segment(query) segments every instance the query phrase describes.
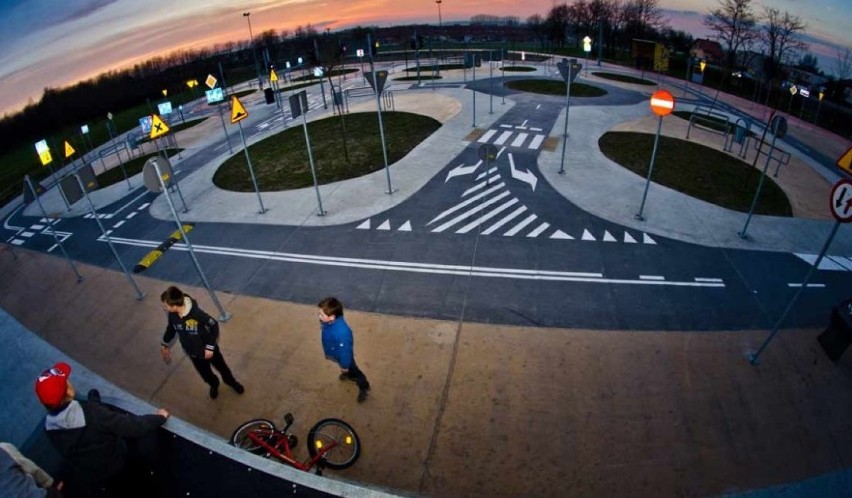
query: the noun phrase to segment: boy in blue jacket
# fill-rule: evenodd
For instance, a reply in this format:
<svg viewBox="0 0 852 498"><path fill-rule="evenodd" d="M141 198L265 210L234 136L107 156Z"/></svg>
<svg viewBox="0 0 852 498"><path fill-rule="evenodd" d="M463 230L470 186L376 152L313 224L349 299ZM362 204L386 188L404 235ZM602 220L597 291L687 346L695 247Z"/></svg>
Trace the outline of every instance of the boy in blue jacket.
<svg viewBox="0 0 852 498"><path fill-rule="evenodd" d="M318 315L321 327L321 335L323 350L326 358L337 363L343 371L339 375L340 380L350 380L356 382L359 388L358 401L360 403L366 400L370 389L370 385L365 375L358 367L354 358L352 331L343 318L343 305L336 297L327 297L318 303L319 311Z"/></svg>

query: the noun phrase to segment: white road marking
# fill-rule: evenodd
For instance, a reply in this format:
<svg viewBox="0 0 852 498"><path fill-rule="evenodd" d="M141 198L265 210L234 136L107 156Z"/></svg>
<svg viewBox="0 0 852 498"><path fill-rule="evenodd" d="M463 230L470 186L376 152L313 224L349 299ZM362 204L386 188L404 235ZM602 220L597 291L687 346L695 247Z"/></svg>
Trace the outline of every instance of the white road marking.
<svg viewBox="0 0 852 498"><path fill-rule="evenodd" d="M485 143L499 130L490 129L477 140L477 142L481 143Z"/></svg>
<svg viewBox="0 0 852 498"><path fill-rule="evenodd" d="M725 287L724 283L717 282L673 281L618 279L603 278L602 273L561 271L515 268L476 266L448 265L442 264L324 256L199 245L193 245L194 250L201 253L237 257L337 267L361 268L365 269L466 276L485 278L504 278L508 279L615 284L721 288ZM113 243L152 248L158 247L160 242L144 240L114 237L110 239ZM173 245L172 250L187 251L187 246L182 243ZM105 242L104 237L98 237L98 241Z"/></svg>
<svg viewBox="0 0 852 498"><path fill-rule="evenodd" d="M494 144L499 145L503 145L506 141L513 133L514 132L509 131L505 131L494 142Z"/></svg>
<svg viewBox="0 0 852 498"><path fill-rule="evenodd" d="M529 134L524 132L520 132L514 140L511 145L513 147L521 147L521 146L526 139Z"/></svg>
<svg viewBox="0 0 852 498"><path fill-rule="evenodd" d="M527 233L527 237L531 238L535 238L536 237L546 230L550 226L549 223L544 222L540 225L534 230L528 234Z"/></svg>
<svg viewBox="0 0 852 498"><path fill-rule="evenodd" d="M434 229L431 231L438 233L463 220L480 212L487 207L510 195L509 191L505 191L481 204L477 205L471 209L462 213Z"/></svg>
<svg viewBox="0 0 852 498"><path fill-rule="evenodd" d="M492 233L500 228L522 213L528 209L522 205L514 211L491 226L481 233L484 235L488 235Z"/></svg>
<svg viewBox="0 0 852 498"><path fill-rule="evenodd" d="M518 202L519 199L513 198L489 212L458 230L455 232L460 234L467 233L472 229L478 226L496 216Z"/></svg>
<svg viewBox="0 0 852 498"><path fill-rule="evenodd" d="M527 148L530 149L535 149L539 148L543 141L546 135L538 134L533 137L533 138Z"/></svg>
<svg viewBox="0 0 852 498"><path fill-rule="evenodd" d="M513 236L522 230L536 219L538 217L534 214L530 214L530 215L510 230L502 235L505 236Z"/></svg>
<svg viewBox="0 0 852 498"><path fill-rule="evenodd" d="M489 189L473 197L444 211L427 223L427 226L456 211L457 211L478 200L505 187L505 183L502 182Z"/></svg>

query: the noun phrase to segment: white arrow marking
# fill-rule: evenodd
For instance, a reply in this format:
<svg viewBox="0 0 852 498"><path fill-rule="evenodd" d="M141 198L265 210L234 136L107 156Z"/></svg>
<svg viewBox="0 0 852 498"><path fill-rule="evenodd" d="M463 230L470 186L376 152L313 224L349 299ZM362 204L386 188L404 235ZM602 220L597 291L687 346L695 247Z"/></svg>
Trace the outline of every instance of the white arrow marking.
<svg viewBox="0 0 852 498"><path fill-rule="evenodd" d="M449 171L446 180L445 178L445 183L452 177L465 175L473 173L482 163L482 160L479 160L477 163L471 166L464 166L464 163Z"/></svg>
<svg viewBox="0 0 852 498"><path fill-rule="evenodd" d="M522 181L529 184L534 192L537 182L537 177L532 173L528 170L524 171L516 170L513 159L513 156L510 152L508 155L510 163L510 167L512 178Z"/></svg>

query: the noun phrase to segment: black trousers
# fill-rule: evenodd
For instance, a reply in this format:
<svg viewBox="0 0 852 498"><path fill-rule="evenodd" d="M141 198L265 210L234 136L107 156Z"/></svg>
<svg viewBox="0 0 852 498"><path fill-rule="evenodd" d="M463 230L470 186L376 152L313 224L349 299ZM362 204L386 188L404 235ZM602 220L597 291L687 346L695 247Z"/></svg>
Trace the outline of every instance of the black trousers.
<svg viewBox="0 0 852 498"><path fill-rule="evenodd" d="M238 384L217 346L214 350L213 356L209 361L202 358L198 358L190 357L195 368L206 383L211 386L218 386L220 382L219 378L213 373L212 368L215 368L221 374L223 383L232 386Z"/></svg>
<svg viewBox="0 0 852 498"><path fill-rule="evenodd" d="M355 381L361 391L368 390L370 389L370 385L365 375L358 367L353 356L352 362L345 375L352 380Z"/></svg>

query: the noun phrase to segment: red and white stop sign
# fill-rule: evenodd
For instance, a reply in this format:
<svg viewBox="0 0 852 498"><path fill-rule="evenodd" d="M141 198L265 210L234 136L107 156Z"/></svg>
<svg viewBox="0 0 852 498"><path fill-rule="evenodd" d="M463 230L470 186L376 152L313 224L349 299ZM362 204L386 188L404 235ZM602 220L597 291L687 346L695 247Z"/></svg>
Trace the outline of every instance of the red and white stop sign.
<svg viewBox="0 0 852 498"><path fill-rule="evenodd" d="M656 115L663 116L670 114L673 110L675 101L673 96L668 90L658 90L652 94L650 101L650 106L652 110Z"/></svg>

